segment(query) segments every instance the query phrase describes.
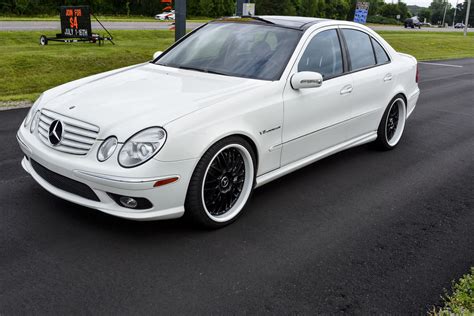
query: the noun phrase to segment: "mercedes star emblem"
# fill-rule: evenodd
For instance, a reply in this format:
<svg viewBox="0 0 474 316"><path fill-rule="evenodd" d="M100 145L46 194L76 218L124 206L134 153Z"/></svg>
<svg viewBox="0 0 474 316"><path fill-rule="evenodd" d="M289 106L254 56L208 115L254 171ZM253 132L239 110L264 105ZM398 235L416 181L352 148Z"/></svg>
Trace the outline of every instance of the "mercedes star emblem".
<svg viewBox="0 0 474 316"><path fill-rule="evenodd" d="M58 120L56 120L52 122L49 129L49 140L52 145L58 145L61 141L62 140L63 128L62 123Z"/></svg>

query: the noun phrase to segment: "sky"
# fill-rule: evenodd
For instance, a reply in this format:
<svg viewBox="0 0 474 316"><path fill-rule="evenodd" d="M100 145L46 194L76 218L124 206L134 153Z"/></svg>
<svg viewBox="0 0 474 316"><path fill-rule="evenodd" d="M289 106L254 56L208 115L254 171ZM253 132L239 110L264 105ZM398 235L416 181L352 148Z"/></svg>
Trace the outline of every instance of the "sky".
<svg viewBox="0 0 474 316"><path fill-rule="evenodd" d="M416 5L424 7L429 7L430 3L431 5L432 0L404 0L404 2L410 5ZM449 0L449 1L454 7L456 4L456 0ZM391 0L385 0L385 2L390 3L393 1ZM459 3L463 2L465 0L459 0ZM392 2L396 3L397 1L395 0Z"/></svg>

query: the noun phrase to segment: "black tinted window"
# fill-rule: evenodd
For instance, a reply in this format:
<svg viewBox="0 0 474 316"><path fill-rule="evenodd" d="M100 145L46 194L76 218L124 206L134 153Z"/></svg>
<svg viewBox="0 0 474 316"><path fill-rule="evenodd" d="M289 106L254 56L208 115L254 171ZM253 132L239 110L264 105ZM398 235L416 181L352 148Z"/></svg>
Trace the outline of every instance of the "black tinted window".
<svg viewBox="0 0 474 316"><path fill-rule="evenodd" d="M388 62L389 60L389 58L386 52L383 48L375 39L371 38L373 45L373 46L377 61L377 64L383 64Z"/></svg>
<svg viewBox="0 0 474 316"><path fill-rule="evenodd" d="M324 31L318 34L311 40L304 53L298 65L298 71L309 71L318 72L322 74L324 78L329 78L343 73L343 67L341 49L336 29L327 31Z"/></svg>
<svg viewBox="0 0 474 316"><path fill-rule="evenodd" d="M268 80L279 80L301 36L300 31L278 27L258 24L221 22L212 22L198 30L158 59L157 64L165 66L212 73L217 73L232 76Z"/></svg>
<svg viewBox="0 0 474 316"><path fill-rule="evenodd" d="M376 64L375 59L374 52L371 43L370 37L365 33L360 31L347 29L343 29L343 33L349 52L352 70L356 70L367 67L372 66Z"/></svg>

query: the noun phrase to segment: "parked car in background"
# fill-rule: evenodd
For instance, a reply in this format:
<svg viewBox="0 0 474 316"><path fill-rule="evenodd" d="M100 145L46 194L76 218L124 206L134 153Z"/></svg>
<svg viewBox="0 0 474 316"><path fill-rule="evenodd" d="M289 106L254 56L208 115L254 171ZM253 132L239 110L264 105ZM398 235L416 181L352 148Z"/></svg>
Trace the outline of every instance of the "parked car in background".
<svg viewBox="0 0 474 316"><path fill-rule="evenodd" d="M113 215L134 220L151 220L175 218L185 215L207 227L217 228L229 224L239 216L250 198L253 189L335 153L373 141L382 150L394 149L402 138L406 121L414 110L419 96L417 60L412 56L397 52L379 35L368 27L352 22L300 17L260 16L247 18L225 18L210 22L189 34L165 52L156 52L152 61L80 79L46 91L33 105L19 129L17 138L24 155L22 166L46 190L66 200ZM387 155L379 155L379 162L383 165ZM314 194L319 194L323 188L315 188ZM281 185L291 185L282 180Z"/></svg>
<svg viewBox="0 0 474 316"><path fill-rule="evenodd" d="M422 21L421 26L426 27L432 27L432 24L427 22L423 22Z"/></svg>
<svg viewBox="0 0 474 316"><path fill-rule="evenodd" d="M172 11L166 11L160 14L155 15L155 19L163 21L166 20L175 20L175 10L170 10Z"/></svg>
<svg viewBox="0 0 474 316"><path fill-rule="evenodd" d="M456 23L454 26L454 28L465 28L465 25L462 23Z"/></svg>
<svg viewBox="0 0 474 316"><path fill-rule="evenodd" d="M404 23L404 27L407 28L414 28L416 27L421 28L422 24L416 17L412 17L414 18L407 18Z"/></svg>

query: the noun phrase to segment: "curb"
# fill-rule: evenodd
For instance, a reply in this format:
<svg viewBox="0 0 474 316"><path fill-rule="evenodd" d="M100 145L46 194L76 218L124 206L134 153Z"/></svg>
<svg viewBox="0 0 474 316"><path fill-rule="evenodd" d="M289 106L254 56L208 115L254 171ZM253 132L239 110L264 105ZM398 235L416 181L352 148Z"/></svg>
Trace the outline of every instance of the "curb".
<svg viewBox="0 0 474 316"><path fill-rule="evenodd" d="M12 110L13 109L27 108L32 106L33 102L27 101L9 101L7 102L0 102L0 111Z"/></svg>

